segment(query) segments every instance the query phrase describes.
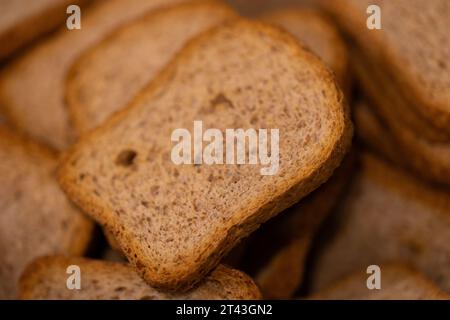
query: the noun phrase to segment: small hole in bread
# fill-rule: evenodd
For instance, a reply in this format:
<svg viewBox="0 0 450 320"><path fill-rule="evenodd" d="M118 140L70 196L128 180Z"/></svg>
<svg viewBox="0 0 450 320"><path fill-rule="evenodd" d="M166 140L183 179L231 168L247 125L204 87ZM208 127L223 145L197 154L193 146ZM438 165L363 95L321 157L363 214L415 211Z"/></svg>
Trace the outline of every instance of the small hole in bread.
<svg viewBox="0 0 450 320"><path fill-rule="evenodd" d="M127 167L132 166L137 155L137 152L133 150L123 150L118 154L115 164Z"/></svg>

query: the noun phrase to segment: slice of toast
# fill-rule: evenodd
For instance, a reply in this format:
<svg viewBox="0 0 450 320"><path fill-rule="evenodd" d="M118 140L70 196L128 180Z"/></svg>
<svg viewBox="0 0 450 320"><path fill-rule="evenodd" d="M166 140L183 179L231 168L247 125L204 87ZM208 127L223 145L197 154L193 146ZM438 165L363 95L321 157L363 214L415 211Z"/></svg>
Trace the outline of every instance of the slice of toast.
<svg viewBox="0 0 450 320"><path fill-rule="evenodd" d="M364 270L359 271L347 276L325 289L312 295L309 299L318 300L449 300L450 296L438 288L429 280L421 274L405 266L392 264L392 265L380 266L381 274L381 288L369 290L367 286L367 280L370 275Z"/></svg>
<svg viewBox="0 0 450 320"><path fill-rule="evenodd" d="M59 175L61 185L72 198L113 234L126 256L148 283L155 287L175 290L189 288L217 265L219 260L241 239L257 228L262 223L299 200L326 180L338 165L350 144L352 129L343 97L332 76L317 57L301 47L293 37L283 31L261 23L237 20L209 31L192 40L177 56L135 99L128 107L111 118L103 125L82 139L65 157ZM171 135L175 129L186 128L191 129L195 120L201 120L204 128L216 128L222 132L227 128L279 129L280 139L279 152L280 166L273 175L261 175L261 163L254 165L176 165L171 159Z"/></svg>
<svg viewBox="0 0 450 320"><path fill-rule="evenodd" d="M336 1L323 1L324 7L336 17L338 22L352 38L359 49L363 51L367 60L372 62L385 74L390 86L394 88L405 102L408 111L413 112L410 117L400 116L395 120L415 128L421 134L427 134L427 139L433 141L450 140L450 82L448 56L450 41L448 30L450 29L450 3L445 0L438 0L430 2L419 0L400 0L396 1L380 0L338 0ZM369 5L378 5L381 10L381 30L372 30L367 27L367 9ZM430 128L426 131L413 127L416 123L406 123L413 116L424 125Z"/></svg>
<svg viewBox="0 0 450 320"><path fill-rule="evenodd" d="M381 120L381 125L386 127L384 135L390 135L391 137L387 143L394 144L398 154L397 158L401 157L405 159L404 164L418 174L427 179L443 184L450 185L450 142L432 142L426 139L425 135L422 136L423 130L417 131L403 125L399 120L405 113L403 112L398 114L392 111L398 109L402 105L407 108L404 102L387 82L382 80L378 81L373 81L373 76L376 79L377 72L368 72L361 63L363 60L356 57L353 61L356 73L362 84L363 84L364 90L370 101L370 106Z"/></svg>
<svg viewBox="0 0 450 320"><path fill-rule="evenodd" d="M308 253L314 236L324 220L339 201L351 179L355 158L353 152L346 156L340 167L336 169L331 178L323 185L289 209L262 225L249 239L245 255L246 259L244 264L248 269L248 273L253 276L265 298L272 299L290 299L303 282L304 270Z"/></svg>
<svg viewBox="0 0 450 320"><path fill-rule="evenodd" d="M58 26L67 18L66 9L70 4L79 5L87 0L38 0L1 0L0 5L1 18L0 21L0 60L4 59L35 39Z"/></svg>
<svg viewBox="0 0 450 320"><path fill-rule="evenodd" d="M311 286L316 290L323 288L337 279L354 270L364 270L371 264L381 265L385 263L400 262L410 265L427 276L446 292L450 292L450 246L450 193L446 190L425 183L407 174L368 154L363 154L361 171L355 179L350 191L337 212L337 221L335 230L320 248L315 259Z"/></svg>
<svg viewBox="0 0 450 320"><path fill-rule="evenodd" d="M117 27L140 16L152 9L184 0L110 0L96 2L90 7L81 6L82 16L81 30L68 30L65 25L53 36L35 46L6 69L0 76L0 107L4 108L5 112L12 124L29 135L57 149L64 149L72 142L73 136L65 103L65 81L71 66L78 56L90 47L100 41Z"/></svg>
<svg viewBox="0 0 450 320"><path fill-rule="evenodd" d="M100 124L112 114L128 104L133 97L168 63L190 38L228 19L236 17L235 13L225 5L218 1L206 0L189 2L154 11L140 19L121 28L99 44L86 52L78 61L71 70L67 84L67 102L75 128L78 134L82 134L92 129Z"/></svg>
<svg viewBox="0 0 450 320"><path fill-rule="evenodd" d="M339 83L345 94L350 91L350 75L348 54L347 49L338 31L332 22L331 22L318 11L313 9L299 8L293 8L288 8L280 9L263 14L259 19L281 26L301 41L322 59L334 72Z"/></svg>
<svg viewBox="0 0 450 320"><path fill-rule="evenodd" d="M0 240L0 299L7 299L14 298L17 294L17 281L23 268L35 257L46 254L82 254L88 245L93 227L93 223L72 205L58 186L55 175L56 156L45 148L15 135L9 131L6 127L0 126Z"/></svg>
<svg viewBox="0 0 450 320"><path fill-rule="evenodd" d="M239 271L220 265L196 287L186 293L167 293L159 291L151 287L142 280L130 266L126 264L81 258L68 258L60 256L38 258L27 267L20 280L20 299L35 300L47 299L56 300L168 300L252 300L261 298L261 294L251 278ZM66 273L68 266L78 266L80 273L80 289L68 289L67 284L70 274Z"/></svg>

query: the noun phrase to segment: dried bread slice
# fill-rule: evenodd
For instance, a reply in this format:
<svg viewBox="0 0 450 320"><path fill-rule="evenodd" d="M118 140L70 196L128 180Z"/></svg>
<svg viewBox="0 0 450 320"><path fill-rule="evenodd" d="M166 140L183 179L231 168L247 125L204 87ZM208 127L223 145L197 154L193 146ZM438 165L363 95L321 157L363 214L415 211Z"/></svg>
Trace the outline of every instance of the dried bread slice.
<svg viewBox="0 0 450 320"><path fill-rule="evenodd" d="M56 27L67 18L66 9L69 5L77 5L88 1L58 0L2 0L0 3L1 20L0 18L0 60L4 59L33 40Z"/></svg>
<svg viewBox="0 0 450 320"><path fill-rule="evenodd" d="M6 114L9 118L10 122L22 131L47 144L57 149L64 149L72 142L73 137L65 101L65 81L71 66L78 56L91 46L97 43L119 26L139 16L152 9L171 3L179 2L184 0L110 0L96 2L88 8L82 6L82 30L68 30L65 26L53 36L40 43L10 65L0 76L0 107L4 108Z"/></svg>
<svg viewBox="0 0 450 320"><path fill-rule="evenodd" d="M309 299L318 300L449 300L450 296L438 288L429 280L421 274L405 266L393 264L380 266L381 274L381 289L368 289L367 282L368 275L365 270L353 273L336 282L332 285L321 291L312 295Z"/></svg>
<svg viewBox="0 0 450 320"><path fill-rule="evenodd" d="M376 114L381 120L381 124L386 127L386 133L392 137L387 143L396 145L397 152L401 158L408 159L403 163L418 174L430 180L443 184L450 185L450 142L431 142L419 133L422 131L413 131L409 128L402 125L398 119L402 117L405 113L395 114L391 113L404 103L396 94L395 90L385 81L373 81L372 77L376 77L376 72L372 73L368 72L361 64L362 60L355 57L353 61L357 75L363 85L366 94L370 100L370 106Z"/></svg>
<svg viewBox="0 0 450 320"><path fill-rule="evenodd" d="M355 270L363 270L373 263L379 265L397 261L410 265L427 276L446 292L450 292L450 246L450 193L446 190L425 183L407 174L368 154L363 154L361 164L362 168L338 212L336 228L318 252L315 260L312 278L312 286L315 290L323 288L346 274Z"/></svg>
<svg viewBox="0 0 450 320"><path fill-rule="evenodd" d="M67 102L75 128L78 134L82 134L92 129L100 124L112 114L128 104L133 97L168 63L190 38L224 21L236 17L235 13L224 4L218 1L207 0L189 2L154 11L138 20L119 29L103 41L86 52L77 62L72 69L67 84Z"/></svg>
<svg viewBox="0 0 450 320"><path fill-rule="evenodd" d="M213 271L196 287L185 293L167 293L159 291L151 287L142 280L130 266L126 264L81 258L69 258L61 256L50 256L37 259L27 267L20 280L20 298L37 300L43 299L62 300L150 300L236 300L252 300L261 298L261 294L251 278L239 271L220 265ZM72 265L80 267L81 285L80 290L68 290L67 285L68 274L66 272L67 268Z"/></svg>
<svg viewBox="0 0 450 320"><path fill-rule="evenodd" d="M128 107L111 118L102 126L83 138L66 156L60 171L60 183L70 196L113 234L126 256L144 278L154 287L172 289L189 288L217 265L219 259L240 240L268 219L296 202L327 179L340 162L350 143L352 128L342 96L333 77L316 56L299 46L297 41L287 33L262 23L237 20L209 31L192 40L163 71L136 98ZM204 128L216 128L222 132L227 128L279 129L279 167L273 175L261 175L262 165L176 165L171 159L171 134L175 129L192 128L194 120L201 120Z"/></svg>
<svg viewBox="0 0 450 320"><path fill-rule="evenodd" d="M0 240L0 299L6 299L15 298L17 294L17 281L24 267L37 256L47 254L70 254L77 255L82 254L88 245L93 227L93 223L72 205L58 186L55 174L56 156L45 148L17 136L4 127L0 126Z"/></svg>
<svg viewBox="0 0 450 320"><path fill-rule="evenodd" d="M334 72L339 83L345 93L349 92L350 80L349 59L347 49L339 33L334 24L325 17L317 10L309 8L297 8L286 8L270 11L262 15L259 19L281 26L301 41L322 59L325 63Z"/></svg>
<svg viewBox="0 0 450 320"><path fill-rule="evenodd" d="M376 65L383 73L389 83L398 93L403 100L405 105L401 115L394 120L416 130L418 134L426 134L426 138L431 141L448 141L450 137L450 76L448 60L450 39L448 31L450 27L450 3L445 0L437 0L430 3L422 0L400 0L396 1L380 0L339 0L335 1L323 1L325 7L336 17L338 22L353 39L360 50L365 52L365 60ZM382 22L382 30L371 30L367 28L367 9L369 5L377 5L381 8ZM394 109L401 107L396 105Z"/></svg>
<svg viewBox="0 0 450 320"><path fill-rule="evenodd" d="M355 154L351 153L345 157L340 167L336 169L331 178L324 184L298 203L261 226L258 230L249 237L244 264L248 269L248 273L253 276L265 298L272 299L290 299L303 282L306 259L316 232L331 211L337 204L351 179L354 163Z"/></svg>

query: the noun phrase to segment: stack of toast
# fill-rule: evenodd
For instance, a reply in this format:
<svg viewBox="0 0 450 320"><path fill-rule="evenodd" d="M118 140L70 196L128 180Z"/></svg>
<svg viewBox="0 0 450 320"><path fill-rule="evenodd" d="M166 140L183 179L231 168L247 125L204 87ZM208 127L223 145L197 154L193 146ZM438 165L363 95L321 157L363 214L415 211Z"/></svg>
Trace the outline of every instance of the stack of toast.
<svg viewBox="0 0 450 320"><path fill-rule="evenodd" d="M324 1L324 6L334 17L350 40L352 51L352 62L363 91L370 103L370 112L374 113L373 119L377 121L380 131L385 131L390 138L389 143L397 150L396 155L390 155L389 146L381 145L378 139L370 139L370 133L363 133L367 144L397 163L407 167L430 181L450 186L450 83L448 59L450 38L447 31L450 27L450 4L445 0L437 0L430 4L420 0L373 1L365 0L339 0L337 1ZM382 30L369 30L366 25L367 15L364 10L371 4L380 6L382 14ZM368 125L364 121L360 126L363 132ZM433 30L432 37L426 30ZM402 18L397 18L400 12Z"/></svg>
<svg viewBox="0 0 450 320"><path fill-rule="evenodd" d="M23 10L0 0L8 18L0 29L2 67L0 71L0 177L3 183L0 193L0 299L293 299L449 299L450 287L450 168L446 151L450 136L448 77L448 3L443 0L427 3L419 1L375 1L382 9L383 30L368 30L366 23L368 1L355 0L282 2L266 1L174 0L106 0L76 1L82 12L81 30L70 30L65 26L66 1L41 0ZM266 147L260 142L256 148L219 157L218 150L229 152L229 141L222 141L212 163L201 158L212 144L216 145L231 129L268 130L279 135L269 138L271 167L261 163L238 162L240 156L248 160ZM195 132L185 148L194 154L192 162L174 161L174 132ZM367 266L376 264L381 270L381 289L371 290L367 285ZM214 129L215 136L202 142L195 134L199 121L203 129ZM69 286L72 267L78 268L82 287ZM424 35L419 27L431 20L437 32ZM22 30L32 22L41 25L32 33ZM358 139L353 145L352 113ZM250 134L241 146L251 146ZM416 14L416 9L426 14L427 19ZM400 10L402 19L393 18Z"/></svg>

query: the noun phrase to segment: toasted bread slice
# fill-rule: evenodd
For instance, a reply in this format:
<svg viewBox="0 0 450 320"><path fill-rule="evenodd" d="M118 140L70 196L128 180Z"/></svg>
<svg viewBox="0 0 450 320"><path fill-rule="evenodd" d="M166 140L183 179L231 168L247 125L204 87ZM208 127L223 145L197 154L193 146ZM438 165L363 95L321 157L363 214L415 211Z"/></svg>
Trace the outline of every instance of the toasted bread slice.
<svg viewBox="0 0 450 320"><path fill-rule="evenodd" d="M81 258L68 258L61 256L39 258L29 265L20 280L20 299L85 300L163 300L188 300L243 299L247 300L260 299L261 294L251 278L239 271L220 265L197 286L187 293L176 293L172 294L161 292L151 287L140 278L132 268L126 264ZM72 290L67 288L68 275L66 271L69 266L78 266L80 271L81 288Z"/></svg>
<svg viewBox="0 0 450 320"><path fill-rule="evenodd" d="M334 25L318 11L313 9L297 8L283 8L263 14L260 18L264 21L276 24L284 28L302 42L315 53L334 71L340 85L345 93L349 92L350 78L349 62L347 49L338 31Z"/></svg>
<svg viewBox="0 0 450 320"><path fill-rule="evenodd" d="M450 3L445 0L437 0L430 3L422 0L400 0L396 1L380 0L338 0L336 1L323 1L325 7L334 15L341 26L350 34L358 48L364 52L365 59L374 64L383 72L390 86L394 88L404 101L407 116L402 115L394 120L405 124L421 134L427 134L426 138L431 141L448 141L450 137L450 82L448 56L450 41L448 30L450 29ZM369 5L379 5L381 9L382 30L369 30L366 23L368 16L366 12ZM395 104L395 108L402 107ZM375 78L371 81L380 81ZM423 129L428 126L428 130Z"/></svg>
<svg viewBox="0 0 450 320"><path fill-rule="evenodd" d="M235 13L225 5L218 1L207 0L189 2L155 11L132 23L121 28L109 37L83 55L71 71L67 85L67 102L77 133L82 134L100 124L112 114L128 104L135 95L165 66L190 38L228 19L236 17Z"/></svg>
<svg viewBox="0 0 450 320"><path fill-rule="evenodd" d="M184 0L110 0L106 1L98 1L88 8L82 6L82 30L68 30L65 25L56 34L45 41L40 43L11 65L7 69L0 77L0 107L3 107L12 124L33 137L57 149L64 149L72 142L73 136L65 103L65 81L71 66L78 56L90 47L100 41L117 27L139 16L152 9L171 3L179 2Z"/></svg>
<svg viewBox="0 0 450 320"><path fill-rule="evenodd" d="M341 197L351 179L352 171L354 164L354 153L347 155L340 167L336 169L332 176L327 182L298 203L273 219L262 225L249 239L246 252L246 259L244 265L248 266L249 274L253 276L265 298L274 299L284 299L291 298L295 292L302 284L306 259L310 249L311 243L318 229L330 212L334 208Z"/></svg>
<svg viewBox="0 0 450 320"><path fill-rule="evenodd" d="M42 0L38 1L34 0L2 0L0 3L1 20L0 21L0 60L9 56L16 51L45 33L53 29L63 22L67 18L66 9L70 4L79 5L87 0Z"/></svg>
<svg viewBox="0 0 450 320"><path fill-rule="evenodd" d="M311 296L310 299L319 300L449 300L450 296L438 288L429 280L421 274L409 268L402 265L388 265L384 266L380 266L381 276L381 289L368 289L367 284L367 279L371 275L366 273L366 270L361 269L360 271L347 276L343 279L338 281L329 287Z"/></svg>
<svg viewBox="0 0 450 320"><path fill-rule="evenodd" d="M209 31L191 41L162 73L144 89L128 107L87 136L67 154L60 171L60 183L69 195L112 233L130 261L153 287L169 289L187 289L215 267L220 259L241 239L253 231L262 223L299 200L327 179L340 162L350 143L352 128L342 96L333 77L316 56L299 46L294 38L278 29L261 23L237 20ZM204 128L218 128L222 133L227 128L278 128L280 133L279 157L280 166L274 175L261 175L261 165L175 165L170 156L173 144L169 142L173 130L181 128L192 128L194 120L201 120Z"/></svg>
<svg viewBox="0 0 450 320"><path fill-rule="evenodd" d="M404 103L386 82L380 81L373 81L370 74L364 69L357 58L352 61L354 62L356 72L364 87L366 93L370 100L370 105L377 115L381 120L381 124L386 127L386 133L383 135L390 135L391 137L387 143L395 144L399 157L406 158L405 165L423 177L442 184L450 185L450 142L431 142L421 135L421 131L414 131L409 128L404 126L398 119L402 117L402 114L392 114L392 110L395 110ZM376 74L372 72L372 76Z"/></svg>
<svg viewBox="0 0 450 320"><path fill-rule="evenodd" d="M450 246L450 198L448 190L429 185L407 174L368 154L363 154L362 159L362 169L345 200L339 210L336 230L319 250L315 262L312 284L313 288L320 289L353 270L363 270L372 264L381 264L398 261L412 266L427 276L445 291L450 292Z"/></svg>
<svg viewBox="0 0 450 320"><path fill-rule="evenodd" d="M24 267L37 256L47 254L69 254L78 255L83 253L87 246L91 237L93 223L72 205L58 186L55 175L56 156L45 148L23 139L10 132L7 128L0 126L0 228L0 299L6 299L15 298L17 294L17 281Z"/></svg>

